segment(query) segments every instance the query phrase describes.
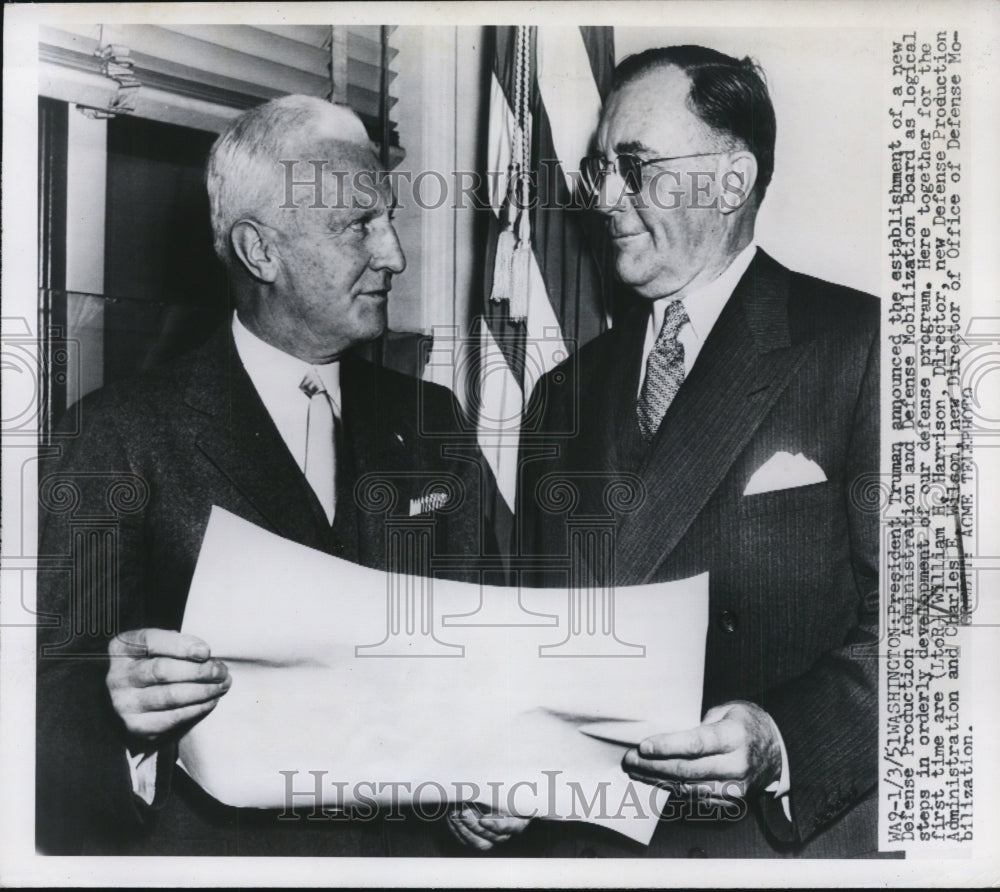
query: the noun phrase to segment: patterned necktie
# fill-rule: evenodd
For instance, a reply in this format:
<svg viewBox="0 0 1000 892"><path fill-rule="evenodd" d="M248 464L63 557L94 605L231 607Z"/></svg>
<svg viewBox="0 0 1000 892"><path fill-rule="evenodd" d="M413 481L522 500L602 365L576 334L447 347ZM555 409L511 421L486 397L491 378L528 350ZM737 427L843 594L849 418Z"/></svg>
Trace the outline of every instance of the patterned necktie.
<svg viewBox="0 0 1000 892"><path fill-rule="evenodd" d="M307 417L305 475L332 525L336 509L336 463L335 459L336 427L335 413L326 386L314 367L306 373L299 387L310 399Z"/></svg>
<svg viewBox="0 0 1000 892"><path fill-rule="evenodd" d="M648 441L652 439L684 379L684 348L678 339L679 330L690 321L681 300L676 300L668 304L661 329L647 359L646 373L637 404L638 423L643 436Z"/></svg>

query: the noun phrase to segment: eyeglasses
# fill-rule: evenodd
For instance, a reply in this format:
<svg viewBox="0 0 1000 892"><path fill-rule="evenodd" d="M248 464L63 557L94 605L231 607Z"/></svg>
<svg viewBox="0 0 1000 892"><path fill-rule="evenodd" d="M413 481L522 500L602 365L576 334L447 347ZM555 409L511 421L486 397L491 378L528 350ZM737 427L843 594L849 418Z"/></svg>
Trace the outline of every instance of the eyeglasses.
<svg viewBox="0 0 1000 892"><path fill-rule="evenodd" d="M647 165L683 159L726 154L726 152L704 152L677 156L643 159L636 155L627 153L618 154L612 162L601 156L587 156L580 160L580 169L583 186L588 195L595 195L599 190L604 178L609 170L614 169L624 182L629 194L638 194L642 186L642 168Z"/></svg>

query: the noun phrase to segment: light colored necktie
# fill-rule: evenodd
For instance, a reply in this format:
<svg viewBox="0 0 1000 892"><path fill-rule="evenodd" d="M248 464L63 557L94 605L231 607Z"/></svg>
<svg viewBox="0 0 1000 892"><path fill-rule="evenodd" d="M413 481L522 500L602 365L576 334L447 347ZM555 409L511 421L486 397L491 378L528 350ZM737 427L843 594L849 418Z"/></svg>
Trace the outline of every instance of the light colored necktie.
<svg viewBox="0 0 1000 892"><path fill-rule="evenodd" d="M675 300L668 305L662 326L647 360L646 373L637 404L638 423L643 436L647 441L653 438L685 377L684 348L678 338L679 330L690 320L681 300Z"/></svg>
<svg viewBox="0 0 1000 892"><path fill-rule="evenodd" d="M336 423L334 409L325 385L315 369L311 368L306 374L299 386L309 399L305 462L305 476L321 504L331 524L335 516L336 504Z"/></svg>

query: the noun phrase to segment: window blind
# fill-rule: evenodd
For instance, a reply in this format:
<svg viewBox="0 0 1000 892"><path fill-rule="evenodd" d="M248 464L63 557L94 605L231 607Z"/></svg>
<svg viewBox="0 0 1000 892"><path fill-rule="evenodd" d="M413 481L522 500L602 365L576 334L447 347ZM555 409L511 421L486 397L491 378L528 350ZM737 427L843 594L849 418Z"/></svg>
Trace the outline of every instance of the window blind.
<svg viewBox="0 0 1000 892"><path fill-rule="evenodd" d="M395 162L402 158L393 106L398 102L388 89L396 75L391 64L398 52L392 45L391 31L384 55L384 83L381 26L291 25L80 25L40 26L40 94L79 105L97 116L124 113L218 132L241 111L270 98L296 92L347 102L361 116L374 142L382 144L383 82L386 88L388 146Z"/></svg>

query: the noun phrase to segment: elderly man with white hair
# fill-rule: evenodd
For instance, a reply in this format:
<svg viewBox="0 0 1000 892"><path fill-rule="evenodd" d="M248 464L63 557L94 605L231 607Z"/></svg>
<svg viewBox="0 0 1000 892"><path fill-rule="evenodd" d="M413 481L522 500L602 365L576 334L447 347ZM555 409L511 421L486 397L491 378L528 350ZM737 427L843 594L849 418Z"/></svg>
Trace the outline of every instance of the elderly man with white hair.
<svg viewBox="0 0 1000 892"><path fill-rule="evenodd" d="M384 334L392 277L405 269L405 259L392 223L392 201L362 123L351 111L308 96L287 96L252 109L236 120L211 149L207 177L216 250L228 269L235 312L230 323L197 351L132 381L107 387L82 404L82 427L55 464L40 473L40 554L72 556L78 565L71 574L54 568L39 573L39 610L49 618L39 631L36 833L39 850L50 853L387 855L383 821L326 819L224 807L200 790L176 764L177 739L211 711L232 684L226 664L212 656L211 643L178 632L203 533L213 504L301 544L372 567L390 569L383 519L356 503L355 483L370 473L410 479L418 500L426 474L454 473L463 481L465 501L436 519L435 546L443 553L478 557L491 534L481 528L479 464L443 457L442 439L422 436L425 430L461 432L456 403L448 391L351 356L347 350ZM113 552L72 552L74 531L64 504L50 495L60 487L73 489L77 516L106 516L108 481L134 485L138 499L117 515ZM98 615L111 618L98 632L84 618Z"/></svg>

